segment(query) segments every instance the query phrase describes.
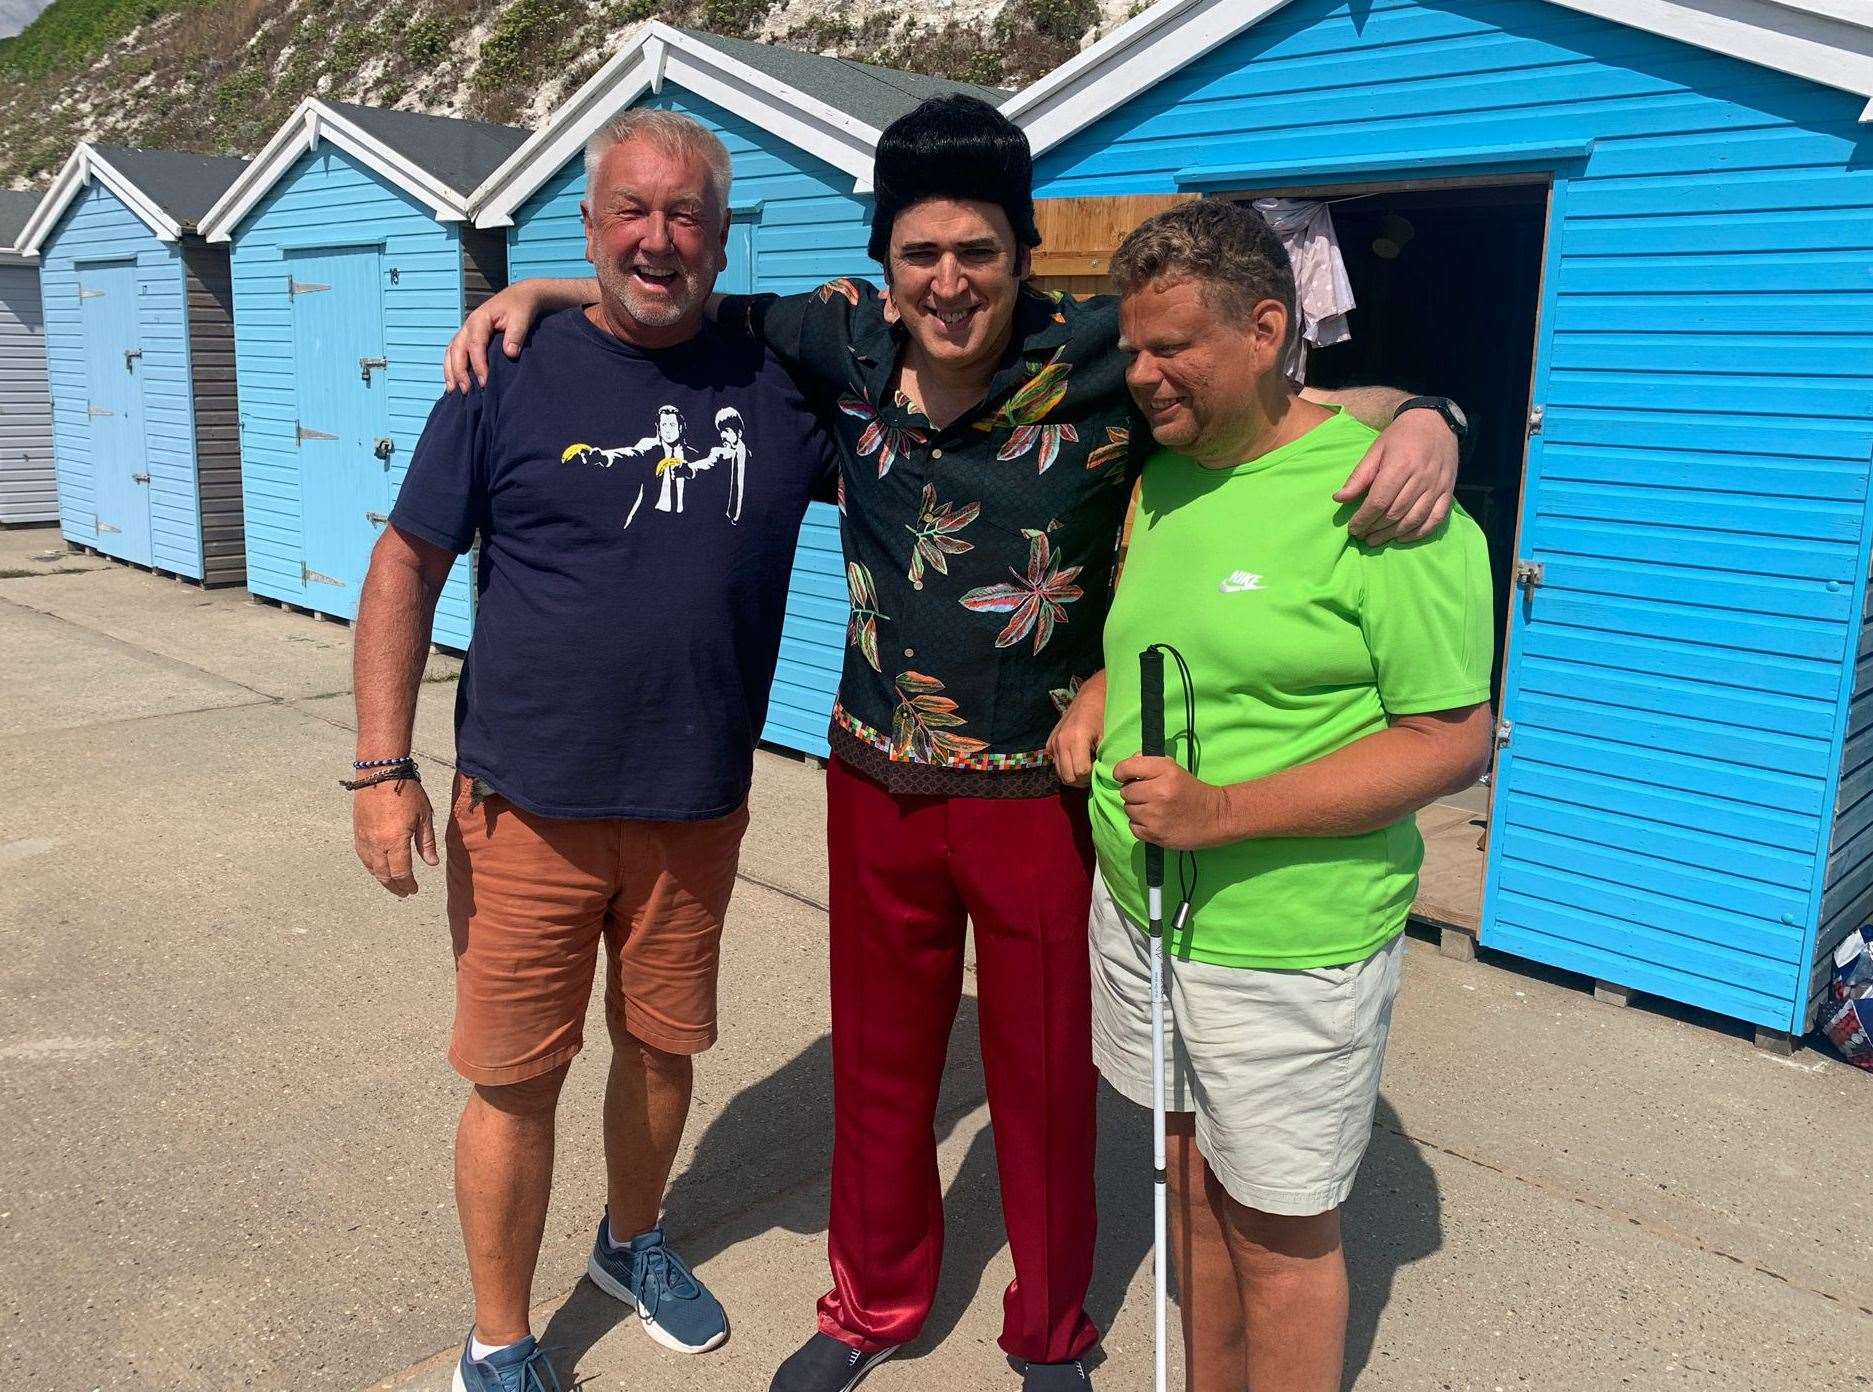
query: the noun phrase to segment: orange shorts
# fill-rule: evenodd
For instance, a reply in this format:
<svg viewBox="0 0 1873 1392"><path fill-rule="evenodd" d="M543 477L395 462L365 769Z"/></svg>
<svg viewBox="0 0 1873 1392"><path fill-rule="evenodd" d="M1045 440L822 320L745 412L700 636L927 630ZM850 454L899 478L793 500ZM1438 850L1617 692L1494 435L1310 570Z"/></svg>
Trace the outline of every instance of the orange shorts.
<svg viewBox="0 0 1873 1392"><path fill-rule="evenodd" d="M601 937L607 949L607 1022L655 1048L678 1054L700 1053L715 1041L720 935L748 819L746 806L725 818L696 822L655 822L624 819L579 820L536 817L494 793L471 806L470 779L457 774L447 836L447 896L456 965L456 1012L449 1058L454 1068L474 1084L497 1085L521 1082L553 1070L579 1052Z"/></svg>

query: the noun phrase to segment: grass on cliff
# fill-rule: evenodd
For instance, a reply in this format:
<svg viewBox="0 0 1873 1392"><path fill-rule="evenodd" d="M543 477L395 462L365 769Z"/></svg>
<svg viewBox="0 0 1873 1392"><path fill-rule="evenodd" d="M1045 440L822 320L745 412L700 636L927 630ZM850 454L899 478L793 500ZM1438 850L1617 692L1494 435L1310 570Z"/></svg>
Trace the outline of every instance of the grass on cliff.
<svg viewBox="0 0 1873 1392"><path fill-rule="evenodd" d="M111 44L141 24L197 4L201 0L56 0L19 35L0 41L0 75L30 78L77 70L95 58Z"/></svg>

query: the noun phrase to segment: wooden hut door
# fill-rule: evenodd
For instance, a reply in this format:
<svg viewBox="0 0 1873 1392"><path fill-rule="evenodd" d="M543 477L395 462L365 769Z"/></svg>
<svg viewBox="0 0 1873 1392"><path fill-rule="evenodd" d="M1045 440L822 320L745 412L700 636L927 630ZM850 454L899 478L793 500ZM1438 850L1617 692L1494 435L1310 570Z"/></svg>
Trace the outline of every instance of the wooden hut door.
<svg viewBox="0 0 1873 1392"><path fill-rule="evenodd" d="M144 430L142 377L145 370L138 328L136 265L130 261L78 267L77 274L86 371L88 441L92 468L98 549L144 566L152 563L150 470Z"/></svg>
<svg viewBox="0 0 1873 1392"><path fill-rule="evenodd" d="M381 252L374 248L322 249L289 255L302 509L302 547L306 605L324 612L355 619L359 593L371 551L392 504L390 472L396 443L389 438L388 380L381 286Z"/></svg>

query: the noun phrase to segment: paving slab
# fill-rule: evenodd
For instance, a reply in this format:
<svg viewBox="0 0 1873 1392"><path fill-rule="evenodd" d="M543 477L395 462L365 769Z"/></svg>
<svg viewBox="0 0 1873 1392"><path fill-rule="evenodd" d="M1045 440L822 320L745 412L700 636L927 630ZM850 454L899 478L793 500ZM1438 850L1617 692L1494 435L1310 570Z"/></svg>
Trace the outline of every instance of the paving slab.
<svg viewBox="0 0 1873 1392"><path fill-rule="evenodd" d="M1707 1017L1604 1006L1593 1000L1583 980L1533 971L1492 953L1488 962L1458 963L1424 950L1412 955L1387 1066L1388 1086L1422 1142L1475 1157L1524 1182L1562 1193L1645 1229L1815 1291L1872 1315L1873 1287L1861 1274L1873 1230L1873 1188L1850 1177L1866 1175L1866 1140L1873 1130L1873 1077L1812 1050L1785 1060L1755 1048L1744 1031Z"/></svg>
<svg viewBox="0 0 1873 1392"><path fill-rule="evenodd" d="M108 559L69 549L56 525L0 527L0 580L48 574L73 574L104 568L112 564Z"/></svg>
<svg viewBox="0 0 1873 1392"><path fill-rule="evenodd" d="M239 589L206 590L131 568L114 565L84 576L82 584L65 574L0 581L0 599L136 645L276 699L301 698L351 691L351 629L343 623L323 622L269 605L254 603ZM432 653L425 676L445 680L459 671L459 659Z"/></svg>
<svg viewBox="0 0 1873 1392"><path fill-rule="evenodd" d="M246 704L266 699L235 684L122 643L86 627L19 606L0 595L0 725L0 738L84 725L140 719L186 711ZM59 577L42 583L70 583Z"/></svg>

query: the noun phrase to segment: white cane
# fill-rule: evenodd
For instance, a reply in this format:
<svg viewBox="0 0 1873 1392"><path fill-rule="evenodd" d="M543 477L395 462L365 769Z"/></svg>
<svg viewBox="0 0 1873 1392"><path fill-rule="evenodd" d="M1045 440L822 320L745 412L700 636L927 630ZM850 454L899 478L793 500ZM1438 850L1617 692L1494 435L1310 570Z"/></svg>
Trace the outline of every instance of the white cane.
<svg viewBox="0 0 1873 1392"><path fill-rule="evenodd" d="M1155 1392L1167 1392L1167 1220L1164 978L1163 973L1163 903L1164 853L1161 847L1145 842L1145 876L1150 947L1150 989L1151 993L1154 1201L1154 1320ZM1140 653L1141 753L1148 758L1164 756L1163 654L1154 646Z"/></svg>

